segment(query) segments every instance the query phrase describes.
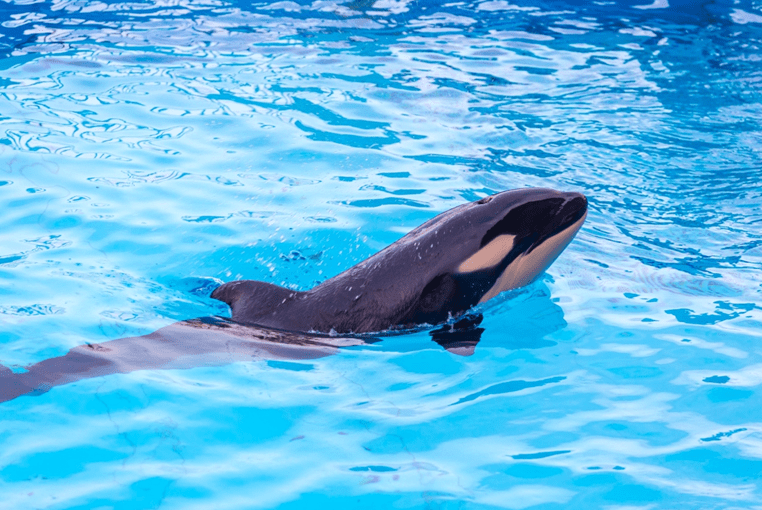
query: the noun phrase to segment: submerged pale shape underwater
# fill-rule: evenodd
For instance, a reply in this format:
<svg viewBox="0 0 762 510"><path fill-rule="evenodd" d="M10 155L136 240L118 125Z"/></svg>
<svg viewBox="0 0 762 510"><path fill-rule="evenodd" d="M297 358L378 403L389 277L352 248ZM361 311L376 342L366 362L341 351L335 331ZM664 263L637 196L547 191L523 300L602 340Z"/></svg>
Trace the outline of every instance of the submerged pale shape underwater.
<svg viewBox="0 0 762 510"><path fill-rule="evenodd" d="M0 406L0 501L12 508L451 508L752 508L762 496L762 416L759 411L762 268L762 7L755 1L480 2L444 3L406 1L236 3L223 1L87 2L16 0L0 4L0 211L0 363L14 370L62 355L75 346L146 334L178 321L228 312L208 295L222 281L253 278L305 291L368 257L441 211L505 189L535 187L582 191L591 201L584 229L539 282L481 305L483 337L470 358L442 350L425 331L340 350L336 356L301 361L242 359L231 365L142 371L83 380Z"/></svg>

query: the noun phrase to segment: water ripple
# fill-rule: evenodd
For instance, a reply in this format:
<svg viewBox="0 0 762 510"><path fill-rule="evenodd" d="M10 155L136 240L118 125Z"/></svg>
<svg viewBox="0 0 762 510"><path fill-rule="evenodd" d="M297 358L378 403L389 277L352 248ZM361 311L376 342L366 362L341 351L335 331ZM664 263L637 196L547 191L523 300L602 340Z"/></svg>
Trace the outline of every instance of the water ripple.
<svg viewBox="0 0 762 510"><path fill-rule="evenodd" d="M420 331L310 362L258 361L187 370L147 371L90 379L3 404L2 500L12 507L93 507L139 501L142 506L265 507L366 506L581 507L746 507L760 499L762 417L754 405L760 386L762 232L760 10L754 2L703 5L680 2L588 3L469 1L443 5L405 0L240 2L231 0L179 0L111 2L8 0L0 26L0 206L5 215L0 235L0 299L2 362L14 371L82 344L147 333L178 319L229 313L207 295L222 280L252 277L303 290L352 266L442 210L507 188L538 186L583 191L591 205L585 228L540 282L483 307L483 337L470 358L453 356Z"/></svg>
<svg viewBox="0 0 762 510"><path fill-rule="evenodd" d="M456 405L474 400L483 396L490 395L494 395L521 391L526 389L538 387L563 381L565 377L560 376L537 381L522 381L524 380L508 381L492 385L484 389L461 398L456 402L450 405Z"/></svg>

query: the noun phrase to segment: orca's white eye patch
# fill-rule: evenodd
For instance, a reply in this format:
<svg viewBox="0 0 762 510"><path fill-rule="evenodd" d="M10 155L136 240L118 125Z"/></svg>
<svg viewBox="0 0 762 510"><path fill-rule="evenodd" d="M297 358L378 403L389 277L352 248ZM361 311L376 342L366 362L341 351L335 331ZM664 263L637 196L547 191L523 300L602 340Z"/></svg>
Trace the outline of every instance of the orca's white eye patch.
<svg viewBox="0 0 762 510"><path fill-rule="evenodd" d="M459 273L468 273L492 267L500 263L503 259L511 250L514 244L515 235L505 234L497 237L491 241L459 265L456 271Z"/></svg>
<svg viewBox="0 0 762 510"><path fill-rule="evenodd" d="M571 241L583 224L586 217L586 212L581 218L561 232L543 241L530 252L524 252L513 260L504 270L490 290L480 299L479 303L485 302L504 291L521 287L530 283L552 263Z"/></svg>

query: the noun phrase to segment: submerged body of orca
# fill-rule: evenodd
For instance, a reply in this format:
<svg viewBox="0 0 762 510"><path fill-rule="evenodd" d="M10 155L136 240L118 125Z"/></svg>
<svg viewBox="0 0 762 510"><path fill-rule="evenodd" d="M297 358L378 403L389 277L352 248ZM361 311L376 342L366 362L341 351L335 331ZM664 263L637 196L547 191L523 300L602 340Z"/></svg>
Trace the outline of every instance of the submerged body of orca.
<svg viewBox="0 0 762 510"><path fill-rule="evenodd" d="M481 336L480 315L467 315L468 310L502 292L524 286L538 277L558 256L578 232L587 215L587 200L583 195L544 189L524 189L503 192L448 210L415 229L395 243L344 272L304 293L263 282L246 280L226 283L214 291L211 296L229 304L233 319L211 318L182 321L146 335L75 347L65 355L34 364L21 374L0 366L0 401L46 391L51 387L86 378L143 369L184 368L211 363L226 363L239 359L264 358L307 359L329 355L340 347L377 341L367 333L390 332L411 327L445 323L456 317L462 319L431 332L435 341L456 354L470 354Z"/></svg>

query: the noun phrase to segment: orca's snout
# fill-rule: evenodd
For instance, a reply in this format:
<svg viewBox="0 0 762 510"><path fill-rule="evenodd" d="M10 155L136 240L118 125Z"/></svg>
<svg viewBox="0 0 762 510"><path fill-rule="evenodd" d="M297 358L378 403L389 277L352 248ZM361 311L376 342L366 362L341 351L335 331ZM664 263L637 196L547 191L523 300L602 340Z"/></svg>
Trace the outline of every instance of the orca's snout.
<svg viewBox="0 0 762 510"><path fill-rule="evenodd" d="M575 223L580 219L584 217L587 212L588 205L587 198L582 193L574 192L566 192L564 195L565 200L558 215L561 217L561 225L565 226Z"/></svg>
<svg viewBox="0 0 762 510"><path fill-rule="evenodd" d="M585 195L581 193L577 192L564 192L564 197L569 205L578 208L586 210L587 208L587 199Z"/></svg>

